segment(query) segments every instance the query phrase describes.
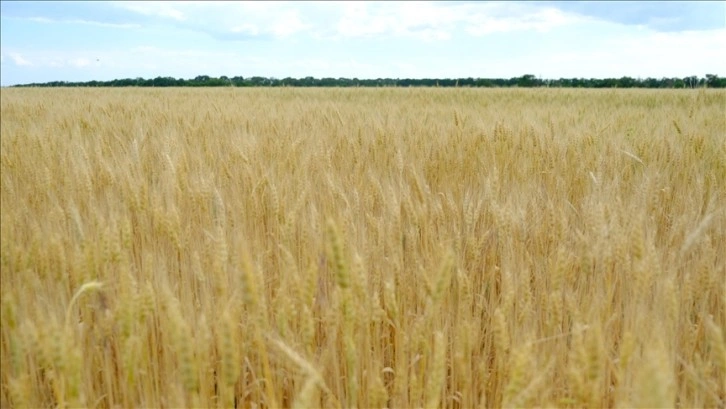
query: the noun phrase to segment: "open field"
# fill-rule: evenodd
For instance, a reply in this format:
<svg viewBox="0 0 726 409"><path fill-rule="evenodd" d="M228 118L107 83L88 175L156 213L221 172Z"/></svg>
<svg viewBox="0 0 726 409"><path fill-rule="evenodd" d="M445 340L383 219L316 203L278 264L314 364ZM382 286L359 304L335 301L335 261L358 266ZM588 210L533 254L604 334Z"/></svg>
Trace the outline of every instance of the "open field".
<svg viewBox="0 0 726 409"><path fill-rule="evenodd" d="M1 407L451 407L725 407L726 392L726 91L700 90L252 89L3 89L1 96L1 396Z"/></svg>

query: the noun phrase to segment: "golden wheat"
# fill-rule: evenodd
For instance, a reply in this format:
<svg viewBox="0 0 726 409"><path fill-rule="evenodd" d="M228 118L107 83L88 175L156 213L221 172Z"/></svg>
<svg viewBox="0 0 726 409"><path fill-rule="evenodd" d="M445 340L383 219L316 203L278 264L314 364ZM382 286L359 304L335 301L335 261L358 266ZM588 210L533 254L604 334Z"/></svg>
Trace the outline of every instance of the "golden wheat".
<svg viewBox="0 0 726 409"><path fill-rule="evenodd" d="M551 407L724 407L726 403L726 137L726 94L719 90L371 89L2 89L0 155L0 296L0 407Z"/></svg>

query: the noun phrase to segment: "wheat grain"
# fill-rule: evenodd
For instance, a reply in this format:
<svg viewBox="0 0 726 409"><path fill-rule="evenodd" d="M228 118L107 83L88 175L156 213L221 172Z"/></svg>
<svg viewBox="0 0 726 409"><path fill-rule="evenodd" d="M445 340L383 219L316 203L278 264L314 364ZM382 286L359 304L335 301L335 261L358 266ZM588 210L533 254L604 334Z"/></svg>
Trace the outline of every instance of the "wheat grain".
<svg viewBox="0 0 726 409"><path fill-rule="evenodd" d="M329 407L638 406L723 407L724 245L726 241L723 90L635 90L399 89L3 89L0 99L0 278L3 287L0 321L0 406L199 407Z"/></svg>

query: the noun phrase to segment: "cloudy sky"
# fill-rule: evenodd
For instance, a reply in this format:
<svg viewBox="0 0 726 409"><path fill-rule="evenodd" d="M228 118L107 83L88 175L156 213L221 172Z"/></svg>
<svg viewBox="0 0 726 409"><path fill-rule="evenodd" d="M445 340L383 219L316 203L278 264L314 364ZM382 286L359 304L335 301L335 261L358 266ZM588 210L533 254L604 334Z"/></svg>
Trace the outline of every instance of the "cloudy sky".
<svg viewBox="0 0 726 409"><path fill-rule="evenodd" d="M125 78L168 76L190 79L198 75L222 76L390 78L446 78L461 77L508 78L531 73L542 78L579 77L664 77L715 74L726 77L726 2L486 2L464 1L426 2L90 2L0 2L0 84L4 86L30 82L107 80Z"/></svg>

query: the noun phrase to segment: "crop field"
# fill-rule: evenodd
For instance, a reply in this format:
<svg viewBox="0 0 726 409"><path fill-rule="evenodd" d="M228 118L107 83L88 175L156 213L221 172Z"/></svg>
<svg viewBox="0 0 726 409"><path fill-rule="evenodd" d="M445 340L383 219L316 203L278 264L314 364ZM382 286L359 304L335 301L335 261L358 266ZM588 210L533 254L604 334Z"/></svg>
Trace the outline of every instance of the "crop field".
<svg viewBox="0 0 726 409"><path fill-rule="evenodd" d="M2 89L0 154L1 407L140 407L463 408L490 407L726 407L726 90L428 89L242 89L37 89Z"/></svg>

